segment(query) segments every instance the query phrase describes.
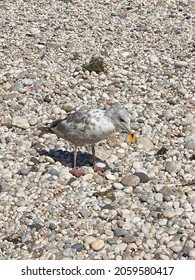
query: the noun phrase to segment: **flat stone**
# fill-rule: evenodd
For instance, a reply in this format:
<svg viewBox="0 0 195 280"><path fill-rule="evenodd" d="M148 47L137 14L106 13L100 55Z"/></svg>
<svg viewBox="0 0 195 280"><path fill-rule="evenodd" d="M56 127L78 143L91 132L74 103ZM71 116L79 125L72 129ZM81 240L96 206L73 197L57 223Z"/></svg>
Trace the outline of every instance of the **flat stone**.
<svg viewBox="0 0 195 280"><path fill-rule="evenodd" d="M114 231L114 235L117 237L122 237L126 235L127 233L128 235L128 231L122 228L116 228Z"/></svg>
<svg viewBox="0 0 195 280"><path fill-rule="evenodd" d="M52 168L49 172L49 173L51 176L55 176L59 177L59 171L54 168Z"/></svg>
<svg viewBox="0 0 195 280"><path fill-rule="evenodd" d="M189 253L189 257L193 259L195 259L195 248L194 248L190 250Z"/></svg>
<svg viewBox="0 0 195 280"><path fill-rule="evenodd" d="M13 91L19 92L18 91L23 88L23 84L19 81L17 81L13 84L12 88L12 92Z"/></svg>
<svg viewBox="0 0 195 280"><path fill-rule="evenodd" d="M108 238L107 241L108 244L113 245L117 244L117 240L113 238Z"/></svg>
<svg viewBox="0 0 195 280"><path fill-rule="evenodd" d="M150 55L149 60L154 63L158 63L159 62L159 58L155 55Z"/></svg>
<svg viewBox="0 0 195 280"><path fill-rule="evenodd" d="M26 206L21 206L17 208L17 212L20 212L18 213L23 212L28 208Z"/></svg>
<svg viewBox="0 0 195 280"><path fill-rule="evenodd" d="M90 216L90 212L89 211L85 209L82 209L78 212L84 217L89 217Z"/></svg>
<svg viewBox="0 0 195 280"><path fill-rule="evenodd" d="M135 172L134 175L138 176L140 178L140 182L147 183L150 179L147 174L146 174L142 172Z"/></svg>
<svg viewBox="0 0 195 280"><path fill-rule="evenodd" d="M52 230L58 229L57 228L56 224L53 223L53 222L49 224L49 229Z"/></svg>
<svg viewBox="0 0 195 280"><path fill-rule="evenodd" d="M7 82L3 84L3 89L7 91L10 90L11 86L12 85L8 82Z"/></svg>
<svg viewBox="0 0 195 280"><path fill-rule="evenodd" d="M26 86L31 86L33 84L33 80L31 79L26 78L22 80L22 84Z"/></svg>
<svg viewBox="0 0 195 280"><path fill-rule="evenodd" d="M188 62L184 61L175 61L175 64L174 62L175 67L181 68L182 67L187 67L188 66Z"/></svg>
<svg viewBox="0 0 195 280"><path fill-rule="evenodd" d="M169 119L173 118L173 114L171 110L166 110L163 112L163 116L168 120L171 120Z"/></svg>
<svg viewBox="0 0 195 280"><path fill-rule="evenodd" d="M21 168L20 170L20 174L22 175L26 175L25 176L29 174L30 170L29 168Z"/></svg>
<svg viewBox="0 0 195 280"><path fill-rule="evenodd" d="M175 216L175 212L174 209L173 209L169 208L171 209L166 209L162 212L163 216L167 218L171 218Z"/></svg>
<svg viewBox="0 0 195 280"><path fill-rule="evenodd" d="M72 245L71 248L79 252L83 249L83 244L81 243L76 243Z"/></svg>
<svg viewBox="0 0 195 280"><path fill-rule="evenodd" d="M190 139L192 140L187 141L185 145L185 148L191 150L195 150L195 139Z"/></svg>
<svg viewBox="0 0 195 280"><path fill-rule="evenodd" d="M85 236L83 240L84 242L90 244L96 240L96 238L92 236Z"/></svg>
<svg viewBox="0 0 195 280"><path fill-rule="evenodd" d="M110 204L106 204L100 208L103 210L104 209L112 210L113 208Z"/></svg>
<svg viewBox="0 0 195 280"><path fill-rule="evenodd" d="M182 165L181 162L177 161L173 161L171 162L167 162L165 166L165 170L170 173L178 173L181 169Z"/></svg>
<svg viewBox="0 0 195 280"><path fill-rule="evenodd" d="M26 129L30 127L28 120L26 117L16 116L14 116L12 120L12 125L15 126L19 128Z"/></svg>
<svg viewBox="0 0 195 280"><path fill-rule="evenodd" d="M113 175L108 173L108 175L107 173L105 177L109 180L115 181L116 179L117 178Z"/></svg>
<svg viewBox="0 0 195 280"><path fill-rule="evenodd" d="M130 186L134 187L138 185L139 185L140 181L140 178L138 176L134 175L126 175L128 176L124 176L121 181L121 185L122 184L127 187Z"/></svg>
<svg viewBox="0 0 195 280"><path fill-rule="evenodd" d="M32 229L35 228L36 230L37 231L43 227L43 225L37 222L34 223L28 226Z"/></svg>
<svg viewBox="0 0 195 280"><path fill-rule="evenodd" d="M100 239L96 239L98 240L93 241L90 245L93 250L96 251L97 251L101 250L104 246L104 241Z"/></svg>
<svg viewBox="0 0 195 280"><path fill-rule="evenodd" d="M32 126L36 125L38 121L37 117L34 116L29 119L29 124Z"/></svg>
<svg viewBox="0 0 195 280"><path fill-rule="evenodd" d="M99 79L103 81L106 80L106 75L104 74L100 74L99 77Z"/></svg>
<svg viewBox="0 0 195 280"><path fill-rule="evenodd" d="M124 185L120 183L116 182L114 184L113 182L113 187L116 189L123 189L124 187Z"/></svg>
<svg viewBox="0 0 195 280"><path fill-rule="evenodd" d="M127 243L134 243L136 241L136 237L132 236L126 236L122 238L122 242Z"/></svg>
<svg viewBox="0 0 195 280"><path fill-rule="evenodd" d="M141 136L137 138L137 145L140 145L143 150L148 151L154 148L152 147L154 146L152 142L149 138L143 137L142 138Z"/></svg>
<svg viewBox="0 0 195 280"><path fill-rule="evenodd" d="M176 191L174 187L165 186L163 187L158 191L161 193L161 194L171 196L169 195L174 195Z"/></svg>
<svg viewBox="0 0 195 280"><path fill-rule="evenodd" d="M75 108L72 104L66 103L62 105L62 110L67 111L65 112L70 112L74 110Z"/></svg>

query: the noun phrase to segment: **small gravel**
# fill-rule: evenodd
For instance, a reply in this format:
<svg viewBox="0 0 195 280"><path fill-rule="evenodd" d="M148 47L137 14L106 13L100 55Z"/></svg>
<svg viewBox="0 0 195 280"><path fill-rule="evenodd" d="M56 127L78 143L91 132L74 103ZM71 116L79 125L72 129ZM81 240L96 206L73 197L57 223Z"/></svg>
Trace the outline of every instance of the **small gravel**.
<svg viewBox="0 0 195 280"><path fill-rule="evenodd" d="M193 75L194 63L193 19L194 1L148 1L74 0L70 1L50 0L31 1L11 0L0 2L0 28L1 32L0 45L0 110L0 146L0 259L27 259L63 260L71 259L94 260L148 260L195 260L195 255L195 188L195 80ZM104 173L94 171L91 165L92 159L90 147L79 147L77 164L86 174L76 179L69 172L73 164L73 145L51 134L41 135L38 127L44 126L59 118L65 118L67 114L81 108L107 108L119 101L129 112L131 116L131 127L136 139L136 143L131 143L126 135L118 131L96 146L97 166L108 169ZM106 71L98 73L85 70L82 66L90 61L91 57L99 57L104 60Z"/></svg>

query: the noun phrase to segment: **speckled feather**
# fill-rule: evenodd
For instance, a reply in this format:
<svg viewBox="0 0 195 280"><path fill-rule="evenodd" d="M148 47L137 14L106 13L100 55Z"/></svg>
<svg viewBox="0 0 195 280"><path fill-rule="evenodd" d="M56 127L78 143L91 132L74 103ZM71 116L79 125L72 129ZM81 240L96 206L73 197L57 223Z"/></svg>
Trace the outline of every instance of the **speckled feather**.
<svg viewBox="0 0 195 280"><path fill-rule="evenodd" d="M129 129L130 122L130 118L129 114L125 109L120 106L114 106L106 110L96 109L80 110L68 115L65 119L55 120L50 126L49 130L54 133L58 136L72 143L77 146L83 146L89 144L94 144L104 139L110 135L118 128ZM125 128L120 123L120 119L124 118Z"/></svg>

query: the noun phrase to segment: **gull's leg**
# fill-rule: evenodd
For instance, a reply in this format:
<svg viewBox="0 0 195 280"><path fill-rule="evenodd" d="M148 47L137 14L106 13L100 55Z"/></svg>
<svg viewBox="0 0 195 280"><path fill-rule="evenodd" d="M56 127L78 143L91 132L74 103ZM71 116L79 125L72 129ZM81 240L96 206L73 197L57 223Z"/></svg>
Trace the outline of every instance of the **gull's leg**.
<svg viewBox="0 0 195 280"><path fill-rule="evenodd" d="M95 172L101 171L99 172L105 172L107 169L107 167L99 167L96 165L95 154L95 145L92 145L92 149L93 161L93 168Z"/></svg>
<svg viewBox="0 0 195 280"><path fill-rule="evenodd" d="M95 145L92 145L92 149L93 161L93 165L94 171L95 169L97 166L96 167L95 154Z"/></svg>
<svg viewBox="0 0 195 280"><path fill-rule="evenodd" d="M74 161L73 168L74 169L70 170L70 173L76 177L79 177L85 174L84 173L83 171L76 168L77 153L77 147L75 147L74 154Z"/></svg>

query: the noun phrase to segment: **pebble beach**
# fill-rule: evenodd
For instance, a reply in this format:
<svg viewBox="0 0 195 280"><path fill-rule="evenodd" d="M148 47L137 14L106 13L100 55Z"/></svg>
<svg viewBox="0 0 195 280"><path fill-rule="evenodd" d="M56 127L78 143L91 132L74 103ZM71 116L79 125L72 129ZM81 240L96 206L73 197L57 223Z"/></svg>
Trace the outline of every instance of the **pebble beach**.
<svg viewBox="0 0 195 280"><path fill-rule="evenodd" d="M53 260L195 260L195 90L194 59L195 43L193 34L195 5L192 0L134 0L130 1L102 0L2 0L0 4L0 188L0 259L24 260L28 259ZM69 171L73 165L73 145L51 134L40 134L38 127L47 125L57 119L82 108L95 108L106 109L119 102L131 115L131 127L136 139L136 143L130 143L127 135L119 131L96 145L96 155L99 166L109 166L108 170L102 173L95 173L91 165L92 159L91 150L88 146L79 148L77 164L84 171L85 175L76 179ZM92 57L99 57L104 61L106 70L98 73L84 69L83 65L89 62Z"/></svg>

